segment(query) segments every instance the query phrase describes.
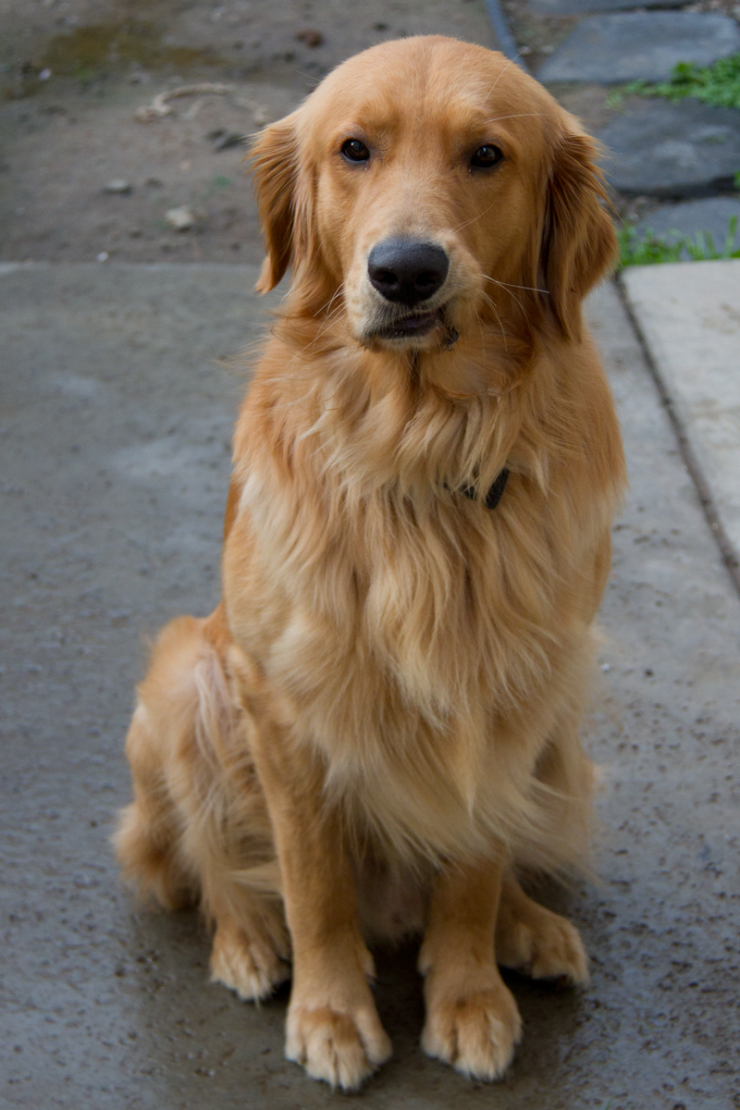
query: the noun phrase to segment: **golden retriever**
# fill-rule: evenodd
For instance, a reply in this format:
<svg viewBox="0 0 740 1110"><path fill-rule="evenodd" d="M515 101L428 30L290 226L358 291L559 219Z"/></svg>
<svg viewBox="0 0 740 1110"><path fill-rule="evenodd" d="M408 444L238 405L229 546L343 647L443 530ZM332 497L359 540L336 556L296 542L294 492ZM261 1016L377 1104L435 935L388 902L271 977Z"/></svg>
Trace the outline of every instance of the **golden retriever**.
<svg viewBox="0 0 740 1110"><path fill-rule="evenodd" d="M592 624L610 566L610 522L626 477L611 393L581 315L581 301L614 259L615 241L590 140L543 88L496 52L442 37L419 37L378 45L336 68L296 111L258 136L252 159L268 255L257 288L268 291L292 268L292 284L239 416L225 526L222 603L208 619L178 618L159 636L126 741L136 799L122 814L116 845L125 874L169 908L196 900L215 927L211 974L246 999L262 999L293 970L285 1051L311 1074L346 1089L355 1089L392 1051L373 1002L371 940L419 931L426 1003L423 1049L472 1077L491 1080L504 1073L520 1036L520 1015L496 965L579 984L587 980L587 958L575 927L527 897L516 876L532 871L560 873L585 855L592 773L577 736L592 656Z"/></svg>

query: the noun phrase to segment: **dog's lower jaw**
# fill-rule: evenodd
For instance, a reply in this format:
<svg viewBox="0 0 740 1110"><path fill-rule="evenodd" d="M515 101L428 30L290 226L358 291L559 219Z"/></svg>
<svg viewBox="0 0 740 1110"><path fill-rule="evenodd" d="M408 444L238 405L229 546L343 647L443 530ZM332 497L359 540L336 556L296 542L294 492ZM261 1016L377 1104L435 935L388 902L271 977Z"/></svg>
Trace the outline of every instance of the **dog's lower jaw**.
<svg viewBox="0 0 740 1110"><path fill-rule="evenodd" d="M358 341L362 346L375 351L388 350L396 352L413 351L433 352L446 349L450 344L451 335L457 336L457 329L450 323L450 302L446 301L426 307L423 303L416 308L375 304L366 307L354 320L354 328Z"/></svg>
<svg viewBox="0 0 740 1110"><path fill-rule="evenodd" d="M401 335L390 335L379 329L364 332L359 340L361 346L375 352L390 350L399 353L404 353L414 356L421 354L437 354L451 350L460 337L460 331L443 317L439 317L426 331Z"/></svg>

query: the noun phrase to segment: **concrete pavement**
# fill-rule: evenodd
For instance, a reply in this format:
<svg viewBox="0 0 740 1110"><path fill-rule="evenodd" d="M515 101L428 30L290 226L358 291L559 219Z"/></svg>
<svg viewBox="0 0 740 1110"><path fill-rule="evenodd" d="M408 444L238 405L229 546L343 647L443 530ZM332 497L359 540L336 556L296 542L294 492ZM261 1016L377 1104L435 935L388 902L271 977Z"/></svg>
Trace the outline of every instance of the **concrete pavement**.
<svg viewBox="0 0 740 1110"><path fill-rule="evenodd" d="M264 328L264 306L250 292L257 272L250 266L0 266L0 338L3 404L0 425L4 567L0 632L3 760L1 813L3 946L0 1106L105 1110L310 1109L346 1103L281 1058L286 993L257 1010L207 982L208 939L193 915L154 915L134 905L118 878L107 840L115 811L130 795L122 746L135 682L145 667L144 639L178 611L205 613L216 598L220 532L229 468L229 433L245 374L228 360ZM412 951L379 955L378 1001L396 1055L359 1097L368 1110L604 1110L721 1110L740 1105L738 982L740 975L740 653L740 602L719 555L672 428L616 289L607 284L592 297L588 311L616 393L627 446L632 490L614 534L614 572L603 607L602 683L587 734L604 779L594 865L601 882L577 884L568 905L593 958L593 985L583 993L558 991L509 975L525 1021L524 1040L507 1079L493 1087L470 1083L422 1055L417 1042L423 1013ZM569 901L550 891L550 904Z"/></svg>
<svg viewBox="0 0 740 1110"><path fill-rule="evenodd" d="M620 279L639 330L648 349L658 381L674 412L680 432L685 434L692 470L717 519L710 520L715 531L720 532L732 570L740 566L740 259L705 262L688 266L682 263L626 268Z"/></svg>

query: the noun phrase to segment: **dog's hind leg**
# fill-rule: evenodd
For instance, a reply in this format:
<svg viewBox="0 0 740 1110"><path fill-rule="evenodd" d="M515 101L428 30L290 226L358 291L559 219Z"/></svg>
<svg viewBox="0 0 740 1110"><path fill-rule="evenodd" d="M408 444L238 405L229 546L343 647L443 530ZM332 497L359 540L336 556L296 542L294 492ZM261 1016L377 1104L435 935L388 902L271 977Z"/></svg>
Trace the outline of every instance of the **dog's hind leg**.
<svg viewBox="0 0 740 1110"><path fill-rule="evenodd" d="M217 909L212 910L216 925L210 961L211 980L223 984L234 991L243 1000L260 1000L270 996L276 987L290 977L290 946L281 904L273 899L247 894L241 890L240 904L236 905L233 896L228 907L222 899Z"/></svg>
<svg viewBox="0 0 740 1110"><path fill-rule="evenodd" d="M218 611L206 621L184 616L168 624L158 638L127 737L126 748L134 784L134 802L123 810L114 840L125 877L169 910L197 903L216 929L211 962L212 977L226 984L244 998L263 998L287 976L288 944L269 822L254 768L242 717L232 700L225 658L229 636Z"/></svg>
<svg viewBox="0 0 740 1110"><path fill-rule="evenodd" d="M183 853L199 876L201 891L201 907L206 917L215 927L210 963L211 979L233 989L242 1000L258 1000L268 997L279 984L290 976L290 944L280 892L279 870L275 860L266 820L260 812L262 799L245 788L232 790L232 782L222 796L202 801L190 811L183 840Z"/></svg>
<svg viewBox="0 0 740 1110"><path fill-rule="evenodd" d="M260 788L247 749L235 757L222 750L229 763L228 774L223 766L211 767L211 780L201 767L200 781L179 802L185 817L181 849L190 869L199 875L202 912L215 927L210 963L211 979L232 988L243 1001L267 998L289 975L290 946L280 891L279 871L272 844L271 832Z"/></svg>
<svg viewBox="0 0 740 1110"><path fill-rule="evenodd" d="M508 871L504 877L497 921L495 948L499 965L516 970L535 978L565 978L575 985L585 985L589 980L587 955L578 931L566 918L542 906L526 895L512 872Z"/></svg>
<svg viewBox="0 0 740 1110"><path fill-rule="evenodd" d="M554 853L550 860L538 860L536 854L529 858L526 850L514 863L533 871L561 870L580 861L586 856L593 784L593 769L581 746L578 734L577 715L564 713L537 765L536 778L546 789L541 795L542 810L551 831L546 840L549 851L562 853L559 861ZM516 878L513 870L509 869L504 876L496 932L496 953L499 964L538 978L565 978L576 986L588 983L588 959L578 931L567 919L545 908L526 895Z"/></svg>

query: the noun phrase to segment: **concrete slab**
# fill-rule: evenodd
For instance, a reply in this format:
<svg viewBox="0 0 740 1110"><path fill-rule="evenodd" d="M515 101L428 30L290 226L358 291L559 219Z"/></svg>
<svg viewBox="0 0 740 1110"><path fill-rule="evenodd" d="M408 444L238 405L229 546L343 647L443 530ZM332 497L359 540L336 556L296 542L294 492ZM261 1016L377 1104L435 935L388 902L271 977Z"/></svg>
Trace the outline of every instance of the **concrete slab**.
<svg viewBox="0 0 740 1110"><path fill-rule="evenodd" d="M593 81L607 84L637 80L660 81L668 78L677 63L693 61L702 66L740 50L740 28L732 18L717 13L657 12L626 12L585 18L539 70L536 77L544 83L563 81Z"/></svg>
<svg viewBox="0 0 740 1110"><path fill-rule="evenodd" d="M733 216L738 221L734 241L735 249L740 249L740 197L713 197L658 207L636 226L640 234L649 230L657 236L665 237L667 242L674 243L681 237L688 237L695 241L698 233L709 234L717 251L724 249L728 235L729 222ZM689 256L684 248L682 255L686 260Z"/></svg>
<svg viewBox="0 0 740 1110"><path fill-rule="evenodd" d="M627 268L622 275L623 285L662 380L685 429L711 493L723 527L740 559L740 259L698 263L689 267L678 264Z"/></svg>
<svg viewBox="0 0 740 1110"><path fill-rule="evenodd" d="M633 195L649 195L668 198L699 197L731 189L740 161L740 113L734 109L712 107L690 98L677 103L648 98L613 119L595 135L607 150L603 166L610 183L617 191Z"/></svg>
<svg viewBox="0 0 740 1110"><path fill-rule="evenodd" d="M0 1105L78 1110L312 1110L345 1103L281 1057L286 993L257 1010L207 982L208 939L192 915L155 915L135 906L120 885L107 841L115 809L130 797L122 746L135 681L145 668L145 636L178 611L206 612L215 599L229 432L243 376L222 360L259 334L264 312L249 291L256 271L244 266L120 267L90 265L0 270L0 334L4 404L0 432L3 545L0 700L3 971L0 1022ZM509 977L525 1020L525 1038L506 1081L489 1087L470 1083L420 1053L421 1000L411 950L379 954L378 1001L396 1056L360 1096L366 1110L598 1110L673 1110L677 1106L721 1110L740 1103L740 1078L734 1063L740 1028L736 989L740 958L739 799L740 612L617 294L607 285L588 306L615 387L629 454L633 490L615 534L615 570L604 607L603 688L589 730L591 748L605 771L594 865L602 885L578 884L569 905L593 957L593 985L580 995Z"/></svg>

